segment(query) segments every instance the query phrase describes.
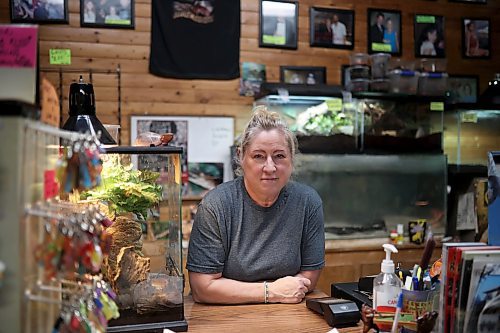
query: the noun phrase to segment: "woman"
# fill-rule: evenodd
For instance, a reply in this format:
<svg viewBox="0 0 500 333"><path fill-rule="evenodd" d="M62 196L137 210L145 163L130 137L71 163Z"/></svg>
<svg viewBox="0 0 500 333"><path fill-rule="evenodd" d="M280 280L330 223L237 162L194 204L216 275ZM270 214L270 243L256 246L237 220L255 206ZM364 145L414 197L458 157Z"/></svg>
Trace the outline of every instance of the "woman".
<svg viewBox="0 0 500 333"><path fill-rule="evenodd" d="M472 21L466 24L466 56L473 57L489 56L488 55L488 50L482 49L480 47L479 43L479 39L477 35L475 24Z"/></svg>
<svg viewBox="0 0 500 333"><path fill-rule="evenodd" d="M242 141L238 149L238 160L241 176L232 181L221 184L204 197L198 208L190 240L187 265L193 298L196 302L227 304L258 303L297 303L302 301L306 293L314 289L324 264L324 231L322 203L317 193L310 187L290 181L297 144L296 139L278 114L259 107L254 112L242 135Z"/></svg>
<svg viewBox="0 0 500 333"><path fill-rule="evenodd" d="M96 21L96 14L95 7L94 3L90 0L86 0L85 2L84 13L84 22L87 23L95 23Z"/></svg>
<svg viewBox="0 0 500 333"><path fill-rule="evenodd" d="M385 26L384 35L384 36L383 40L385 44L390 44L391 48L391 53L395 53L399 51L398 39L397 32L393 30L393 25L392 20L391 18L387 18Z"/></svg>
<svg viewBox="0 0 500 333"><path fill-rule="evenodd" d="M438 36L437 33L437 29L435 26L431 25L424 29L423 36L421 40L420 49L420 55L423 56L436 56L437 54L436 50L434 46Z"/></svg>

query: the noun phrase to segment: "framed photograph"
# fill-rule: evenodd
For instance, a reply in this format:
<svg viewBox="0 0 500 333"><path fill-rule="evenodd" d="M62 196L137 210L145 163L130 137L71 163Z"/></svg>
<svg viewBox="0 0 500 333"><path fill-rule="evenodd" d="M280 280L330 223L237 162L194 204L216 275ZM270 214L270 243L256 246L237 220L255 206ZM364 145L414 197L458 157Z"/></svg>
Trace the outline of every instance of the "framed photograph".
<svg viewBox="0 0 500 333"><path fill-rule="evenodd" d="M322 84L326 84L326 67L315 67L293 66L280 66L280 82L284 83L295 84L304 84L313 85Z"/></svg>
<svg viewBox="0 0 500 333"><path fill-rule="evenodd" d="M479 77L476 75L449 75L447 83L448 97L448 101L453 104L458 103L476 103L478 98L479 90Z"/></svg>
<svg viewBox="0 0 500 333"><path fill-rule="evenodd" d="M298 31L298 1L285 1L261 0L259 16L260 20L259 29L259 47L266 47L292 49L297 49Z"/></svg>
<svg viewBox="0 0 500 333"><path fill-rule="evenodd" d="M133 29L134 27L134 0L80 0L80 23L82 27L116 28Z"/></svg>
<svg viewBox="0 0 500 333"><path fill-rule="evenodd" d="M355 13L351 10L347 10L331 8L326 8L310 7L310 45L314 46L335 48L344 49L354 49L354 41Z"/></svg>
<svg viewBox="0 0 500 333"><path fill-rule="evenodd" d="M30 23L47 24L68 23L68 0L10 0L10 8L11 22L16 23Z"/></svg>
<svg viewBox="0 0 500 333"><path fill-rule="evenodd" d="M486 18L462 18L462 53L465 58L490 58L491 49L490 24L490 19Z"/></svg>
<svg viewBox="0 0 500 333"><path fill-rule="evenodd" d="M416 57L435 58L445 58L444 16L440 16L424 14L416 14L414 18L414 35L415 55Z"/></svg>
<svg viewBox="0 0 500 333"><path fill-rule="evenodd" d="M382 9L378 9L368 8L368 53L388 53L392 55L401 55L402 45L401 31L402 29L401 12L397 11Z"/></svg>

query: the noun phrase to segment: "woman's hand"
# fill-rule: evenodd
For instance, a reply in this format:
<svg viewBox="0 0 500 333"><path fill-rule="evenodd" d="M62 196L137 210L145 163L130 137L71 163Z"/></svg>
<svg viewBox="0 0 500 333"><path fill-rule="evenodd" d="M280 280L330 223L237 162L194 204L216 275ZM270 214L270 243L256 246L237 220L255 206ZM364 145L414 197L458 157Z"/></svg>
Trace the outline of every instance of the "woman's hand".
<svg viewBox="0 0 500 333"><path fill-rule="evenodd" d="M298 303L302 301L308 291L308 287L311 285L311 281L307 278L301 277L286 276L277 280L273 282L268 284L269 292L269 303Z"/></svg>

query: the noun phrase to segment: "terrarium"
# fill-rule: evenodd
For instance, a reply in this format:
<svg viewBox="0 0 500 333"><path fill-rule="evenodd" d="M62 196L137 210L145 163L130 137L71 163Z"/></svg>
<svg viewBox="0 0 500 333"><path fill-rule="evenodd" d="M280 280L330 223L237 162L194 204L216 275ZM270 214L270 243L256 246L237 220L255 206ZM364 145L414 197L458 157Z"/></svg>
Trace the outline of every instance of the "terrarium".
<svg viewBox="0 0 500 333"><path fill-rule="evenodd" d="M345 153L350 152L355 153L358 149L359 121L357 104L349 98L347 99L336 97L308 96L288 96L284 97L276 95L269 95L256 101L254 105L265 105L269 109L280 113L287 122L289 126L296 134L299 144L299 150L303 153Z"/></svg>
<svg viewBox="0 0 500 333"><path fill-rule="evenodd" d="M397 96L392 97L388 95L383 98L374 98L368 97L359 99L360 112L364 115L362 119L362 133L360 145L362 151L373 153L414 153L418 152L425 153L442 153L443 115L444 103L438 99L434 101L428 98L411 96Z"/></svg>
<svg viewBox="0 0 500 333"><path fill-rule="evenodd" d="M120 317L109 322L108 332L163 332L166 328L176 331L187 331L187 324L184 318L183 299L184 278L182 273L181 228L181 148L163 146L159 147L109 147L103 155L102 185L95 189L81 193L81 199L99 202L103 210L114 223L105 230L112 239L109 253L102 266L101 273L116 294L116 300L120 313Z"/></svg>

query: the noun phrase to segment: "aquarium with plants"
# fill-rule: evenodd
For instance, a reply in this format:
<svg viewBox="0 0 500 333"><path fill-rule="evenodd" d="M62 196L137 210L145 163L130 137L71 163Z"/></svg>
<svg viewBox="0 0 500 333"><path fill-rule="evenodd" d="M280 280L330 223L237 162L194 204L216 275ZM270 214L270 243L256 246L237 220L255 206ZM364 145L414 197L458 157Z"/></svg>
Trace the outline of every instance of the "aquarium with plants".
<svg viewBox="0 0 500 333"><path fill-rule="evenodd" d="M120 317L109 322L108 332L120 332L124 331L137 332L162 332L166 328L176 331L187 331L187 324L184 318L183 301L184 276L182 272L181 229L181 160L182 148L168 147L114 147L106 149L106 153L102 155L103 164L101 186L80 193L80 199L99 203L101 209L113 222L106 230L112 241L107 255L100 270L103 276L113 289L120 312Z"/></svg>
<svg viewBox="0 0 500 333"><path fill-rule="evenodd" d="M299 144L299 150L303 153L337 153L356 152L358 148L358 138L360 126L358 109L355 102L344 102L342 98L334 97L306 96L289 96L283 97L275 95L270 95L256 101L254 106L265 105L269 110L279 112L288 123L290 127L296 134Z"/></svg>

